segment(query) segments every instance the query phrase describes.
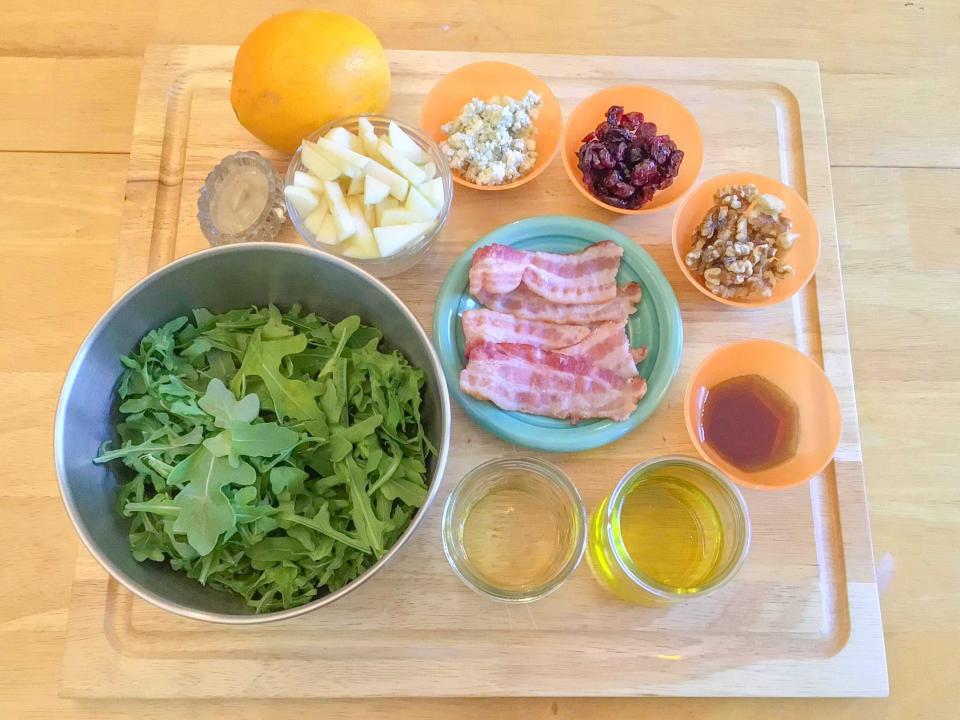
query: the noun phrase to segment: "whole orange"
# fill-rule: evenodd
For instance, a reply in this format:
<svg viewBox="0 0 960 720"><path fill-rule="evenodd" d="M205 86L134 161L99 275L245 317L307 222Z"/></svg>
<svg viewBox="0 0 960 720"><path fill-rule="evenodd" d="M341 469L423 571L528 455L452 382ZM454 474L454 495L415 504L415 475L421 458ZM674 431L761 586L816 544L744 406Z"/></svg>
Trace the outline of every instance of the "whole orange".
<svg viewBox="0 0 960 720"><path fill-rule="evenodd" d="M271 17L253 30L239 47L233 70L231 102L239 122L256 137L276 149L292 152L299 146L301 139L332 119L353 115L384 112L390 97L390 71L384 50L374 33L358 19L343 14L314 10L285 12Z"/></svg>

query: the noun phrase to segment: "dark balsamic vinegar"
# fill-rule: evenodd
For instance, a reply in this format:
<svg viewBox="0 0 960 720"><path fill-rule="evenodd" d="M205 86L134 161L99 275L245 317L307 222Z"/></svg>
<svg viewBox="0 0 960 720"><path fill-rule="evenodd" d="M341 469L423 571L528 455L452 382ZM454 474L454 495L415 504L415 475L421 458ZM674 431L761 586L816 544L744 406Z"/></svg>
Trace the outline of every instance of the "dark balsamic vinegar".
<svg viewBox="0 0 960 720"><path fill-rule="evenodd" d="M701 440L723 458L743 471L754 472L768 469L784 462L796 454L799 434L799 409L791 398L778 386L759 375L751 374L728 379L709 389L703 407L701 419Z"/></svg>

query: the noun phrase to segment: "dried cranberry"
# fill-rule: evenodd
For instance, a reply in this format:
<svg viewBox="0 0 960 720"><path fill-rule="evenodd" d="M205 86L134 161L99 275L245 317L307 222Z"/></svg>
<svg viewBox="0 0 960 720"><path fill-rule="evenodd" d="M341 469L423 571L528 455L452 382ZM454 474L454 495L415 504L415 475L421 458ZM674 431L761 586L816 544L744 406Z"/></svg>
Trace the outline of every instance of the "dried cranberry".
<svg viewBox="0 0 960 720"><path fill-rule="evenodd" d="M659 172L656 163L652 160L648 158L643 160L634 167L630 177L631 182L636 186L640 187L654 183L659 180Z"/></svg>
<svg viewBox="0 0 960 720"><path fill-rule="evenodd" d="M606 143L631 142L634 138L631 132L617 126L607 125L602 131L598 131L597 136L599 140Z"/></svg>
<svg viewBox="0 0 960 720"><path fill-rule="evenodd" d="M649 155L648 149L641 143L635 141L630 147L627 156L627 161L632 165L638 164Z"/></svg>
<svg viewBox="0 0 960 720"><path fill-rule="evenodd" d="M611 125L619 125L621 117L623 114L624 108L618 105L614 105L607 110L606 117L606 122Z"/></svg>
<svg viewBox="0 0 960 720"><path fill-rule="evenodd" d="M622 175L615 170L609 172L604 176L602 184L606 189L612 189L623 181Z"/></svg>
<svg viewBox="0 0 960 720"><path fill-rule="evenodd" d="M604 203L615 207L626 208L631 208L630 202L631 201L609 195L597 194L595 193L598 198Z"/></svg>
<svg viewBox="0 0 960 720"><path fill-rule="evenodd" d="M650 122L642 122L636 132L637 137L647 142L652 141L656 134L657 129L655 124Z"/></svg>
<svg viewBox="0 0 960 720"><path fill-rule="evenodd" d="M680 165L684 156L683 151L675 150L670 157L668 165L668 177L676 177L679 173Z"/></svg>
<svg viewBox="0 0 960 720"><path fill-rule="evenodd" d="M601 201L614 207L633 209L640 207L652 199L656 191L669 187L678 173L684 155L667 135L656 135L656 124L644 121L642 112L625 113L622 106L613 105L607 110L605 121L600 123L594 131L585 136L577 154L579 167L586 187Z"/></svg>
<svg viewBox="0 0 960 720"><path fill-rule="evenodd" d="M619 123L620 127L636 132L645 119L642 112L631 112L622 114Z"/></svg>
<svg viewBox="0 0 960 720"><path fill-rule="evenodd" d="M675 145L671 149L670 145L673 145L668 136L664 135L658 135L652 141L650 147L650 153L653 160L659 165L668 164L672 151L676 149Z"/></svg>
<svg viewBox="0 0 960 720"><path fill-rule="evenodd" d="M616 167L616 161L607 146L603 146L599 150L596 155L598 166L604 169L610 169Z"/></svg>

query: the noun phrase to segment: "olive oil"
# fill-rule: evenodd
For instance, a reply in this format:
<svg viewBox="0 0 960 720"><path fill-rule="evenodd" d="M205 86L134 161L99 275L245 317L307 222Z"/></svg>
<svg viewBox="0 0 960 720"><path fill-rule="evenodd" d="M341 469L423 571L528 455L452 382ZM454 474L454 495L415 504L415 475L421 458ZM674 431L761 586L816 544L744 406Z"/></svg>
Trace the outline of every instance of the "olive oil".
<svg viewBox="0 0 960 720"><path fill-rule="evenodd" d="M639 570L653 581L683 593L698 588L709 579L717 567L723 544L723 529L718 512L706 494L693 484L671 472L655 474L637 485L626 498L620 514L620 527L624 548Z"/></svg>
<svg viewBox="0 0 960 720"><path fill-rule="evenodd" d="M623 599L644 604L658 604L708 592L728 577L746 554L749 532L742 498L712 468L691 458L673 457L641 465L625 477L612 495L599 506L590 519L588 555L593 573L604 586Z"/></svg>

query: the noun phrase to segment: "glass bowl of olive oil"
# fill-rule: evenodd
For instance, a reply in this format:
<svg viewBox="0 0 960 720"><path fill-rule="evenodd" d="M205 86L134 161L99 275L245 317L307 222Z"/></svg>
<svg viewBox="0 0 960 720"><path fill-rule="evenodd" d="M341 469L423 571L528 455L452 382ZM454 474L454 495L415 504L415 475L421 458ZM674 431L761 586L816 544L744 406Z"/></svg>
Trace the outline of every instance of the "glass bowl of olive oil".
<svg viewBox="0 0 960 720"><path fill-rule="evenodd" d="M588 528L588 561L596 579L618 597L629 602L647 605L664 605L709 594L730 581L744 562L750 546L750 523L746 504L739 490L716 468L698 459L685 456L666 456L641 463L626 473L610 495L593 511Z"/></svg>
<svg viewBox="0 0 960 720"><path fill-rule="evenodd" d="M579 493L567 475L551 464L533 457L515 456L488 461L469 471L445 502L442 520L443 549L451 566L465 584L480 594L498 601L521 603L540 599L557 589L579 564L584 553L586 538L586 511Z"/></svg>

